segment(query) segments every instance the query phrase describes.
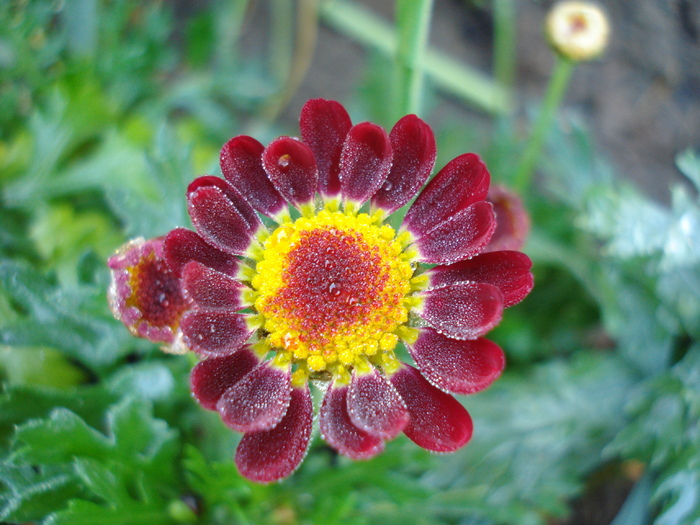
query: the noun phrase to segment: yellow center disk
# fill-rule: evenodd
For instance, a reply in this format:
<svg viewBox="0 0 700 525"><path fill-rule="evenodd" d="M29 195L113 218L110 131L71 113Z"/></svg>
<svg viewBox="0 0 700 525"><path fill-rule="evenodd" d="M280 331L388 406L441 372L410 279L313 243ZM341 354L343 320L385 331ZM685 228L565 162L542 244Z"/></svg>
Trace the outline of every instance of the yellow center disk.
<svg viewBox="0 0 700 525"><path fill-rule="evenodd" d="M408 319L407 296L411 290L410 282L413 272L409 259L391 226L377 224L378 220L366 214L352 215L324 210L311 218L303 218L279 226L266 241L252 281L255 292L254 306L264 320L263 328L268 335L263 342L266 348L276 350L279 364L290 361L297 364L296 382L305 381L309 373L327 370L342 380L347 379L348 371L355 367L368 368L370 361L390 371L398 364L393 352L398 340L396 332Z"/></svg>

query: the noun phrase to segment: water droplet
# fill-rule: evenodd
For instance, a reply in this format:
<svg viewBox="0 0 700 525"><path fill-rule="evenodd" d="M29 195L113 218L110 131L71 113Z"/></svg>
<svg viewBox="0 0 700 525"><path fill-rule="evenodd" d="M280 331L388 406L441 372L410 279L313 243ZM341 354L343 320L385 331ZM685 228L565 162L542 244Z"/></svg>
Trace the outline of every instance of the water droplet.
<svg viewBox="0 0 700 525"><path fill-rule="evenodd" d="M351 296L347 299L347 304L352 307L353 306L357 305L358 301L357 297Z"/></svg>
<svg viewBox="0 0 700 525"><path fill-rule="evenodd" d="M284 154L278 158L278 164L281 168L285 168L289 166L291 157L287 154Z"/></svg>
<svg viewBox="0 0 700 525"><path fill-rule="evenodd" d="M325 259L324 264L324 268L328 270L329 269L333 266L333 261L330 259Z"/></svg>
<svg viewBox="0 0 700 525"><path fill-rule="evenodd" d="M383 190L388 191L390 191L393 187L393 183L387 180L382 186Z"/></svg>
<svg viewBox="0 0 700 525"><path fill-rule="evenodd" d="M334 254L334 248L330 246L327 246L325 252L330 255Z"/></svg>
<svg viewBox="0 0 700 525"><path fill-rule="evenodd" d="M333 282L328 286L328 291L331 295L336 297L341 294L341 290L339 285L337 283Z"/></svg>

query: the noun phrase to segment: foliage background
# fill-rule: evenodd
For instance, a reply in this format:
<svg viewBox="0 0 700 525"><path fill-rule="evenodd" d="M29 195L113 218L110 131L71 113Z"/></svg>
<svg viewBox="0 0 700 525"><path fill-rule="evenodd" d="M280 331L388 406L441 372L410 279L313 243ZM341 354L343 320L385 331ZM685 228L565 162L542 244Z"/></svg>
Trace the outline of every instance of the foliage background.
<svg viewBox="0 0 700 525"><path fill-rule="evenodd" d="M105 296L109 277L104 261L125 240L140 235L150 238L187 223L183 189L195 175L217 172L218 149L231 135L250 134L263 141L297 130L294 120L306 97L340 98L356 120L369 119L390 127L400 111L389 34L403 24L352 2L268 2L210 0L195 7L183 3L77 0L62 2L24 0L0 3L0 380L0 521L78 524L380 523L519 524L597 523L670 525L700 523L700 201L700 157L680 147L675 163L666 166L685 182L673 185L663 205L646 197L600 153L586 115L562 106L538 163L538 180L521 189L532 216L533 230L525 250L534 260L537 287L524 303L509 310L493 337L508 353L509 368L490 390L461 400L474 416L476 436L464 450L450 456L430 455L401 436L378 459L355 463L337 456L317 438L299 472L282 483L261 487L240 478L231 459L238 437L190 399L186 380L193 358L166 355L148 343L134 339L109 313ZM469 68L467 60L435 47L437 68L428 75L422 115L436 128L440 165L465 150L482 153L496 181L512 185L542 94L514 81L516 37L512 1L496 0L460 6L466 13L484 12L495 26L494 43L494 71ZM340 95L303 80L307 67L336 51L313 45L317 33L332 32L363 56L351 64ZM379 10L391 15L393 2Z"/></svg>

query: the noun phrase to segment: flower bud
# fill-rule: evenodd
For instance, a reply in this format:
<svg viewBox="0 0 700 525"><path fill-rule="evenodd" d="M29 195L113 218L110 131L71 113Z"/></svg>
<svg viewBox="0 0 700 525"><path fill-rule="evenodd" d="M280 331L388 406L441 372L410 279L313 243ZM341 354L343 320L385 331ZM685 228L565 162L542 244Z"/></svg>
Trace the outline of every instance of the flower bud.
<svg viewBox="0 0 700 525"><path fill-rule="evenodd" d="M183 295L179 278L166 265L163 252L163 237L146 241L142 238L135 239L122 246L108 261L112 276L112 280L108 295L110 307L115 317L123 323L135 336L166 345L163 350L170 353L183 353L188 349L181 343L180 318L190 305L190 301Z"/></svg>
<svg viewBox="0 0 700 525"><path fill-rule="evenodd" d="M493 209L496 219L496 228L489 243L484 251L488 252L506 250L520 250L524 245L530 230L530 218L520 197L514 192L500 185L493 185L488 192L487 201L493 205Z"/></svg>
<svg viewBox="0 0 700 525"><path fill-rule="evenodd" d="M553 48L564 57L574 61L584 61L592 59L600 55L607 46L610 28L606 14L599 6L587 2L565 1L557 4L552 8L547 17L545 29L546 35Z"/></svg>

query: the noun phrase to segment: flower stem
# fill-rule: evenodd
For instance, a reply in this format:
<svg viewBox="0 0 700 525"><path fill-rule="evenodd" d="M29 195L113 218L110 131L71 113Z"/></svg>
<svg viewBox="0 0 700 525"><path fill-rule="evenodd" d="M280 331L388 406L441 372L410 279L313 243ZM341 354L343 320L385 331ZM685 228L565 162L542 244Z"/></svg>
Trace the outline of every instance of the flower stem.
<svg viewBox="0 0 700 525"><path fill-rule="evenodd" d="M516 191L523 194L529 185L547 133L551 126L554 117L566 91L570 78L575 66L575 62L557 55L557 60L545 96L532 132L515 174L513 186Z"/></svg>
<svg viewBox="0 0 700 525"><path fill-rule="evenodd" d="M516 59L515 20L516 22L516 6L513 0L494 0L494 60L493 69L496 80L505 88L512 89L514 83Z"/></svg>
<svg viewBox="0 0 700 525"><path fill-rule="evenodd" d="M510 101L507 90L488 76L467 66L461 61L439 50L429 48L426 52L423 70L431 80L433 85L444 92L461 99L491 114L498 115L508 113L511 109ZM385 56L391 57L396 55L398 37L395 28L379 18L371 11L355 3L342 0L329 0L321 4L321 15L326 23L339 32L348 36L363 46L373 49Z"/></svg>
<svg viewBox="0 0 700 525"><path fill-rule="evenodd" d="M423 62L427 44L433 4L433 0L397 0L396 9L396 14L398 41L396 52L396 60L398 65L399 115L420 112L423 93L424 79Z"/></svg>

